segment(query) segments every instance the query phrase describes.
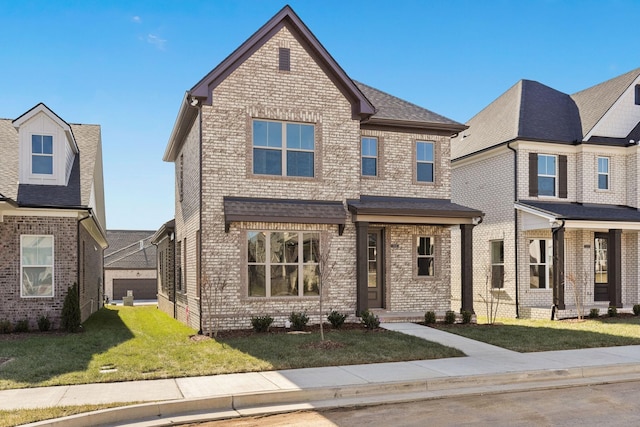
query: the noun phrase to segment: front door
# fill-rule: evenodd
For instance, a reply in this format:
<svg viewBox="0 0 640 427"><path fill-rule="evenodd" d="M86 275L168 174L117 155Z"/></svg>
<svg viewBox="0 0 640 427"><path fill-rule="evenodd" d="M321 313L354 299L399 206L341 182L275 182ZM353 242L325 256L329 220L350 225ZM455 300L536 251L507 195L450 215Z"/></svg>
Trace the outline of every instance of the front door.
<svg viewBox="0 0 640 427"><path fill-rule="evenodd" d="M367 253L368 259L368 308L382 308L384 276L383 271L383 231L379 229L377 230L369 230L368 237L368 249Z"/></svg>
<svg viewBox="0 0 640 427"><path fill-rule="evenodd" d="M604 233L595 233L594 246L594 301L609 301L609 296L608 251L608 234Z"/></svg>

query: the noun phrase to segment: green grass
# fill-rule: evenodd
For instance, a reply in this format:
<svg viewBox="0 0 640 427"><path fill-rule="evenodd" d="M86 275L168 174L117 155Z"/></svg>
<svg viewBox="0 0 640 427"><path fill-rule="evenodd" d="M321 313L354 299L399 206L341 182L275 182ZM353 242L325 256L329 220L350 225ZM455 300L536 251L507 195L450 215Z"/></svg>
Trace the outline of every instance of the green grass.
<svg viewBox="0 0 640 427"><path fill-rule="evenodd" d="M116 407L125 406L129 404L117 403L110 404L90 405L65 406L33 409L23 409L14 411L0 410L0 427L11 427L29 423L58 418L89 412Z"/></svg>
<svg viewBox="0 0 640 427"><path fill-rule="evenodd" d="M480 324L476 325L447 325L437 326L442 330L519 352L533 352L630 345L640 345L640 317L603 317L596 319L586 319L582 322L518 319L498 319L495 325ZM477 322L485 320L481 316Z"/></svg>
<svg viewBox="0 0 640 427"><path fill-rule="evenodd" d="M0 358L14 359L0 366L0 390L18 388L179 377L311 367L424 359L461 356L460 351L394 332L339 331L326 333L326 339L345 344L341 349L319 350L307 345L310 341L320 341L318 334L302 335L288 335L258 334L243 338L194 341L189 338L195 331L176 321L154 307L134 307L110 306L94 314L84 325L84 332L79 334L21 335L15 340L0 336ZM101 368L115 368L116 372L100 373Z"/></svg>

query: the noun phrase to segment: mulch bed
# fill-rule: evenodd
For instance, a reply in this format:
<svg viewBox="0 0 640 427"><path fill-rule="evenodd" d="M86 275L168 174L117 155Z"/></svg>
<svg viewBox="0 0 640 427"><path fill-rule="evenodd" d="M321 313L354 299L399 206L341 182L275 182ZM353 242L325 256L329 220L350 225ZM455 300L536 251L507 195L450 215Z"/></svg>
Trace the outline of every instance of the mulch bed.
<svg viewBox="0 0 640 427"><path fill-rule="evenodd" d="M258 333L251 329L225 330L218 331L217 339L226 340L226 339L241 338L265 334L270 335L284 334L292 332L291 330L283 327L270 327L268 332L262 333ZM373 330L369 330L359 323L345 323L337 330L359 330L378 333L388 332L384 329L380 328ZM304 332L311 333L319 333L320 329L320 325L310 325L305 328ZM189 338L193 341L203 341L211 338L205 335L193 335ZM325 335L329 335L335 330L329 325L324 325L324 331ZM339 345L339 343L332 343L335 345ZM325 343L329 342L331 340L326 340ZM324 344L329 346L332 344Z"/></svg>

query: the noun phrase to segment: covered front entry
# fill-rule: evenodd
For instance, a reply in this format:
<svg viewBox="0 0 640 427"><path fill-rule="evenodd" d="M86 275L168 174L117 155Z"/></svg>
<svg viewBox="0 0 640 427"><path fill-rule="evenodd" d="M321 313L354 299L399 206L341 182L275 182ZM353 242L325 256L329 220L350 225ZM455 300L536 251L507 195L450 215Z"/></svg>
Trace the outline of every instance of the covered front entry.
<svg viewBox="0 0 640 427"><path fill-rule="evenodd" d="M451 260L447 250L450 240L449 228L459 226L462 233L461 268L462 288L462 309L473 312L472 271L472 228L482 217L482 212L454 204L450 200L370 196L361 196L360 199L346 201L356 227L357 289L357 314L370 308L381 308L392 311L406 311L407 307L418 307L417 300L428 300L427 294L438 295L439 303L450 307L450 281L444 281L440 271L449 271Z"/></svg>

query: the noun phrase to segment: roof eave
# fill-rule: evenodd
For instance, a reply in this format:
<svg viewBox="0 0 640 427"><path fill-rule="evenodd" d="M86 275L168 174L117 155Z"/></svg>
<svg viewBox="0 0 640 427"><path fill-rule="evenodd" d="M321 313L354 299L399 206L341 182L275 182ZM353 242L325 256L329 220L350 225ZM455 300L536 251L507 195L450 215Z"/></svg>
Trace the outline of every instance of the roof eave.
<svg viewBox="0 0 640 427"><path fill-rule="evenodd" d="M424 130L428 130L449 131L453 135L469 128L469 126L463 124L453 123L426 122L381 118L377 118L374 116L363 122L363 124L406 128Z"/></svg>
<svg viewBox="0 0 640 427"><path fill-rule="evenodd" d="M198 114L198 109L191 105L189 92L186 92L182 102L163 157L163 161L168 162L174 162L186 136L190 130Z"/></svg>

